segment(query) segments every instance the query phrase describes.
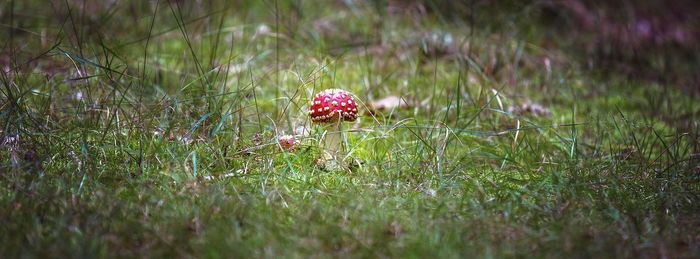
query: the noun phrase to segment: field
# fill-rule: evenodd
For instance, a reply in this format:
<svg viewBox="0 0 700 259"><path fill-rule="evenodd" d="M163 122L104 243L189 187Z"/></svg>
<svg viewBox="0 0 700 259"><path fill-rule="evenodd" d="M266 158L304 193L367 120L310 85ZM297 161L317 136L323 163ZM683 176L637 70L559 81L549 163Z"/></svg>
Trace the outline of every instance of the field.
<svg viewBox="0 0 700 259"><path fill-rule="evenodd" d="M152 1L5 1L0 4L0 76L0 257L203 257L207 258L288 257L391 257L404 258L511 257L698 258L700 250L700 106L697 93L681 80L655 80L622 72L581 50L581 43L560 30L542 25L539 5L526 1L519 3L444 6L441 1ZM357 100L360 118L342 124L344 150L336 160L341 166L329 167L323 140L330 128L309 120L309 105L318 91L334 88L345 89ZM662 73L697 72L698 62L677 60L662 52L648 56ZM288 151L277 142L281 135L294 135L296 147Z"/></svg>

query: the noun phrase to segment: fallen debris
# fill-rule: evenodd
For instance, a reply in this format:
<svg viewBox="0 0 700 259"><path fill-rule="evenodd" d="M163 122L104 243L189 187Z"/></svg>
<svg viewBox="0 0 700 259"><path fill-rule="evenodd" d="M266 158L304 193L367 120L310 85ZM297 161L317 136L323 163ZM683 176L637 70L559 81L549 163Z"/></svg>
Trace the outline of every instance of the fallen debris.
<svg viewBox="0 0 700 259"><path fill-rule="evenodd" d="M394 96L389 96L379 100L371 102L368 107L371 114L373 114L379 111L389 111L395 109L402 109L411 108L415 106L409 104L406 99L400 97Z"/></svg>
<svg viewBox="0 0 700 259"><path fill-rule="evenodd" d="M518 115L531 115L537 117L547 117L551 115L551 111L538 103L534 103L530 101L527 101L519 106L509 106L507 110L510 113Z"/></svg>

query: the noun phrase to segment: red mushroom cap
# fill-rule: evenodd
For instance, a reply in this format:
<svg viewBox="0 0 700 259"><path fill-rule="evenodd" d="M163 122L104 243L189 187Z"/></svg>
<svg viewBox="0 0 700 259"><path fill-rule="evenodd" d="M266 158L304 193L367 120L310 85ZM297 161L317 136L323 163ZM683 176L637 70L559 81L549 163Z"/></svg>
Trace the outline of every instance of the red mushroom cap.
<svg viewBox="0 0 700 259"><path fill-rule="evenodd" d="M293 135L282 135L278 137L278 141L281 147L285 150L289 151L294 150L296 146L295 147L296 142Z"/></svg>
<svg viewBox="0 0 700 259"><path fill-rule="evenodd" d="M311 103L309 113L312 121L318 123L328 123L340 121L355 121L357 117L357 107L356 103L349 92L339 89L327 89L315 95L315 96Z"/></svg>

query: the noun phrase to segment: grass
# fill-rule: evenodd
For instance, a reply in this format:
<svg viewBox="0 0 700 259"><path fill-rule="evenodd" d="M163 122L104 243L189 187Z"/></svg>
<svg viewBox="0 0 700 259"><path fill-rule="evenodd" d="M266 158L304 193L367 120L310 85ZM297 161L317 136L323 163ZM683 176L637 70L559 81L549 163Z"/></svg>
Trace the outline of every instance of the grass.
<svg viewBox="0 0 700 259"><path fill-rule="evenodd" d="M584 67L580 57L565 44L548 47L547 29L530 22L535 8L491 16L493 9L477 14L476 24L433 13L416 13L409 7L357 2L316 4L308 1L242 1L232 5L213 0L199 5L185 1L121 1L112 5L75 1L58 2L12 1L2 4L5 32L0 114L3 140L0 168L0 253L5 257L279 257L583 257L696 257L700 254L698 208L700 191L698 99L669 86L617 76L602 77ZM327 88L345 88L365 105L387 96L400 96L414 106L363 114L357 123L348 123L346 136L353 165L348 171L327 171L317 164L322 127L311 125L305 109L314 93ZM298 127L310 128L311 135L299 136L300 147L294 152L283 152L275 142L278 134L293 134ZM548 111L542 114L514 109L532 101Z"/></svg>

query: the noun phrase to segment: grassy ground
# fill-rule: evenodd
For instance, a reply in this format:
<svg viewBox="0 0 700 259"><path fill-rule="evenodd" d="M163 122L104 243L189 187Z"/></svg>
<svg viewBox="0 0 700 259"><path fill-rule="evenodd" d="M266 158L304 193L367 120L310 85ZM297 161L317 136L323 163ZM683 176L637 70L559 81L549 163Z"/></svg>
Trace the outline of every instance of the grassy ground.
<svg viewBox="0 0 700 259"><path fill-rule="evenodd" d="M226 5L216 1L121 1L117 3L6 1L0 4L4 26L2 64L0 178L0 253L5 257L195 256L200 257L478 257L532 256L541 257L697 257L700 253L700 234L699 101L673 87L614 76L599 77L598 69L587 69L583 58L531 21L529 5L505 15L489 12L473 14L476 19L460 21L410 5L356 2L319 4L308 1L255 1ZM363 103L359 122L346 124L348 148L352 166L348 170L328 171L317 164L321 127L310 124L306 111L315 91L343 87ZM390 95L404 98L410 105L368 113L365 106ZM292 152L282 151L275 141L280 134L295 134L295 129L309 129L309 136L297 130L300 147Z"/></svg>

